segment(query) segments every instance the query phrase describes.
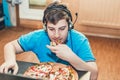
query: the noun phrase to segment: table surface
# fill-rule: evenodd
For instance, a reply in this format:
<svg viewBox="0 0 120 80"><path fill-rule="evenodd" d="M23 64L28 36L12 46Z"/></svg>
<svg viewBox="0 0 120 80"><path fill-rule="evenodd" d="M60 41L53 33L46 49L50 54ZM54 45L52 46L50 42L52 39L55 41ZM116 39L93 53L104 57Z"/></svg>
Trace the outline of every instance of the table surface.
<svg viewBox="0 0 120 80"><path fill-rule="evenodd" d="M18 63L19 69L18 74L23 74L26 69L30 66L37 64L35 63L25 62L21 61L17 61ZM77 71L79 78L86 74L88 72L86 71Z"/></svg>
<svg viewBox="0 0 120 80"><path fill-rule="evenodd" d="M17 75L7 74L0 73L0 80L23 80L24 76L23 78L22 75L23 74L25 70L27 70L28 67L36 64L36 63L27 62L21 61L17 61L19 68ZM77 71L78 73L79 78L83 76L86 72L87 71ZM27 79L29 78L25 78L24 80L29 80ZM28 79L30 80L34 80L36 79Z"/></svg>

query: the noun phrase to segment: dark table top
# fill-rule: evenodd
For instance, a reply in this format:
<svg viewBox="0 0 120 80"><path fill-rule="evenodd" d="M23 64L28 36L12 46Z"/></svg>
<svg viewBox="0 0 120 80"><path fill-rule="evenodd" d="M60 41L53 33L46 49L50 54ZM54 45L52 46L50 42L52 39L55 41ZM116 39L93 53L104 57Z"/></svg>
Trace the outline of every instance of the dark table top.
<svg viewBox="0 0 120 80"><path fill-rule="evenodd" d="M21 61L17 61L18 63L19 69L18 74L23 74L26 69L30 66L37 64L35 63L25 62ZM83 75L87 73L87 71L78 71L76 70L78 74L79 78L83 76Z"/></svg>
<svg viewBox="0 0 120 80"><path fill-rule="evenodd" d="M23 71L26 71L28 67L36 64L37 63L33 63L21 61L17 61L19 68L17 75L10 74L6 74L0 73L0 80L34 80L36 79L26 78L28 77L24 77L21 75L25 72ZM86 72L87 71L77 71L78 73L79 78L83 76Z"/></svg>

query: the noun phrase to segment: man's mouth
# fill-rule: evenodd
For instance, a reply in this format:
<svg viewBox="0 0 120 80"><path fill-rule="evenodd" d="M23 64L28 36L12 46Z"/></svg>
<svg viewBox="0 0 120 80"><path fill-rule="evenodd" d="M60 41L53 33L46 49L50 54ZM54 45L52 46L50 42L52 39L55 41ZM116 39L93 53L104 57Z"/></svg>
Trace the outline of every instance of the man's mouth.
<svg viewBox="0 0 120 80"><path fill-rule="evenodd" d="M60 39L55 39L51 42L55 42L57 45L62 43L62 40Z"/></svg>

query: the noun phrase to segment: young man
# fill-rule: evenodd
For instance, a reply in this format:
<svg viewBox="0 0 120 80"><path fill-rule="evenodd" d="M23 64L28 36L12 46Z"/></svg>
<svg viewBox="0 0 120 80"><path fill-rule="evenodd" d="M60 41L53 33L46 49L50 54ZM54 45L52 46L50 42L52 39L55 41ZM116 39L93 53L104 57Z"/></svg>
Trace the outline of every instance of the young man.
<svg viewBox="0 0 120 80"><path fill-rule="evenodd" d="M73 29L72 18L70 11L67 8L67 7L61 4L55 2L55 3L49 5L44 12L43 21L44 25L44 29L34 31L22 36L16 40L12 41L5 45L4 49L5 61L0 67L0 72L4 72L7 73L9 68L11 68L15 71L12 73L16 74L18 70L18 66L16 62L15 53L21 53L27 51L31 51L35 53L40 61L41 62L57 62L69 65L72 65L76 70L83 71L87 71L91 72L90 80L96 80L97 78L97 67L95 61L95 59L92 52L87 38L81 33ZM58 44L56 46L52 46L51 47L50 42L54 42Z"/></svg>

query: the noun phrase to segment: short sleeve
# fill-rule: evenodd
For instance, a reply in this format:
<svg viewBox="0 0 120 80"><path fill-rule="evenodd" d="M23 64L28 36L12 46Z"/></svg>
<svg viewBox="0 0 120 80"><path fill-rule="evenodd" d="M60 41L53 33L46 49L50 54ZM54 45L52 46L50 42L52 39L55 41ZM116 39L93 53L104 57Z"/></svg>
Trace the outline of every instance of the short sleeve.
<svg viewBox="0 0 120 80"><path fill-rule="evenodd" d="M87 38L83 38L85 39L80 40L80 44L78 46L77 55L83 60L87 62L91 61L95 61L96 60L93 54L91 49L90 44Z"/></svg>
<svg viewBox="0 0 120 80"><path fill-rule="evenodd" d="M33 39L34 34L31 32L30 33L23 35L19 37L18 42L23 50L26 51L31 51L32 48L34 48L35 40L36 39Z"/></svg>

